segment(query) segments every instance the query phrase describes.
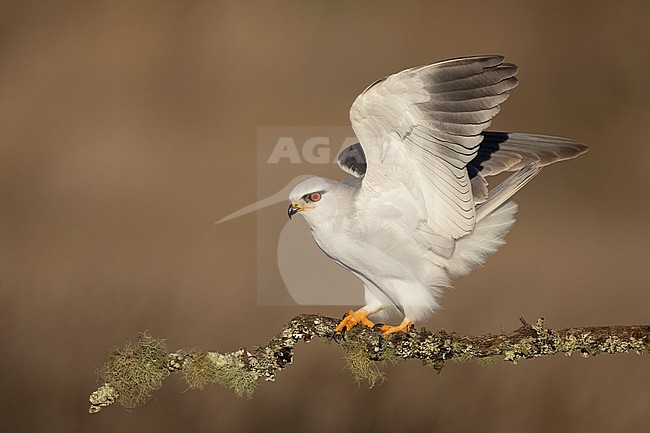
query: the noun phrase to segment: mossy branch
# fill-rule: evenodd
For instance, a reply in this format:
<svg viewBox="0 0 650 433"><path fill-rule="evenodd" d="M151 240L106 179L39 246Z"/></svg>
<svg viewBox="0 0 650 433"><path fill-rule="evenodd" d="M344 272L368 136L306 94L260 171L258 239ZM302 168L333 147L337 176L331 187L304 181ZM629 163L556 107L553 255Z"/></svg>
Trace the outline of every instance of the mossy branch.
<svg viewBox="0 0 650 433"><path fill-rule="evenodd" d="M293 347L301 340L308 342L315 336L327 341L340 344L344 351L348 365L356 380L367 380L371 387L385 376L378 366L383 362L395 362L402 359L418 359L440 371L446 361L468 361L474 359L490 362L499 359L515 363L521 360L559 353L570 355L577 352L586 357L606 353L650 353L650 325L585 327L554 330L545 328L542 318L533 326L521 319L523 325L513 332L478 336L464 336L444 331L433 332L423 329L405 334L399 333L386 337L378 331L359 326L343 337L337 336L334 330L339 320L318 315L304 314L293 318L266 346L256 347L251 353L244 348L230 353L207 352L196 350L181 350L169 353L163 340L154 339L146 333L141 335L137 342L114 351L100 372L100 378L103 383L90 397L90 413L100 412L101 408L117 402L126 408L132 408L143 403L161 386L164 379L173 372L182 372L190 388L201 388L210 383L217 383L232 389L240 396L251 396L259 379L274 381L277 373L293 362Z"/></svg>

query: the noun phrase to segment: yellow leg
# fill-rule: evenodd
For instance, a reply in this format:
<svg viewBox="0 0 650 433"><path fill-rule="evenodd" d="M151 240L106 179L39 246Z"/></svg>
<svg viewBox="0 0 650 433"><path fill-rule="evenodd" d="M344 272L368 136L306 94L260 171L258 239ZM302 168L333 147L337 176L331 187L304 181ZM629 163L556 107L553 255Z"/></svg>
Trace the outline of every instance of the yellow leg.
<svg viewBox="0 0 650 433"><path fill-rule="evenodd" d="M372 328L375 324L366 318L370 313L363 309L356 310L358 311L349 310L336 328L336 332L339 334L344 331L346 332L350 330L359 323L361 323L366 326Z"/></svg>
<svg viewBox="0 0 650 433"><path fill-rule="evenodd" d="M396 326L382 325L380 329L382 333L382 334L386 335L398 332L409 332L412 326L413 328L414 326L414 322L412 321L404 321L398 326Z"/></svg>

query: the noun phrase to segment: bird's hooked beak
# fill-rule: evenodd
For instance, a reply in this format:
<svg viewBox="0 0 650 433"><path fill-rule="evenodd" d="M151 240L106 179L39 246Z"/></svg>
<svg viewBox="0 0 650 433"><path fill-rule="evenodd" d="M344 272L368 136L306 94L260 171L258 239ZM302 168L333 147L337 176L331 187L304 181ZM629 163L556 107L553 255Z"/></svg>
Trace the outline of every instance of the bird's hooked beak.
<svg viewBox="0 0 650 433"><path fill-rule="evenodd" d="M313 207L314 206L308 206L300 205L296 203L291 203L288 209L288 215L289 219L292 219L292 216L299 212L300 212Z"/></svg>
<svg viewBox="0 0 650 433"><path fill-rule="evenodd" d="M293 215L294 215L300 211L300 209L298 205L294 203L291 203L288 208L288 216L291 221Z"/></svg>

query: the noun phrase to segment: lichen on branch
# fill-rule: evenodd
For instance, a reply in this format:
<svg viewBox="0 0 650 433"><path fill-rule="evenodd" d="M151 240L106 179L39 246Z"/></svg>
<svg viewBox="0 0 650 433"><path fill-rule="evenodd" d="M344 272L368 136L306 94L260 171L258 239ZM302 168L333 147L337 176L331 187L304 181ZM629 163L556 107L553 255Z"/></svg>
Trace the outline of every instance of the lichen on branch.
<svg viewBox="0 0 650 433"><path fill-rule="evenodd" d="M159 388L170 373L181 371L190 388L202 388L206 385L215 383L231 389L239 396L251 396L259 379L274 381L277 373L293 362L293 348L300 341L308 342L314 337L339 344L343 349L348 366L357 381L367 381L371 387L385 378L380 368L382 363L392 363L406 359L418 359L440 372L447 361L483 360L487 363L500 359L516 364L520 360L560 353L568 355L579 353L585 357L597 355L634 352L640 354L650 354L650 325L581 327L556 330L546 328L541 318L533 326L520 319L523 325L513 332L475 336L464 336L444 331L432 332L426 329L383 336L380 331L358 326L344 336L336 335L337 319L305 313L294 318L265 346L257 347L250 352L244 348L228 353L223 353L195 350L181 350L169 353L164 340L155 339L147 333L142 334L137 342L114 350L99 373L101 385L90 397L90 414L116 402L129 409L143 403Z"/></svg>

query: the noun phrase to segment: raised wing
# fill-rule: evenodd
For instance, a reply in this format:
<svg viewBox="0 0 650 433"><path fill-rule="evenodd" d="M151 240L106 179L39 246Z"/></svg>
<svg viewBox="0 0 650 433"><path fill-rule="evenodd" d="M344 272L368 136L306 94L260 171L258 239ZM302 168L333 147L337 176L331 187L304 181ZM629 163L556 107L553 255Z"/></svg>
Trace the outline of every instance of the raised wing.
<svg viewBox="0 0 650 433"><path fill-rule="evenodd" d="M499 105L509 97L508 92L517 85L515 65L503 63L504 58L500 56L479 56L450 60L406 70L373 83L355 100L350 113L353 128L363 148L368 163L362 186L368 200L390 197L398 191L409 193L417 213L419 230L452 241L470 233L477 220L470 181L466 165L476 157L482 138L481 133L500 110Z"/></svg>

